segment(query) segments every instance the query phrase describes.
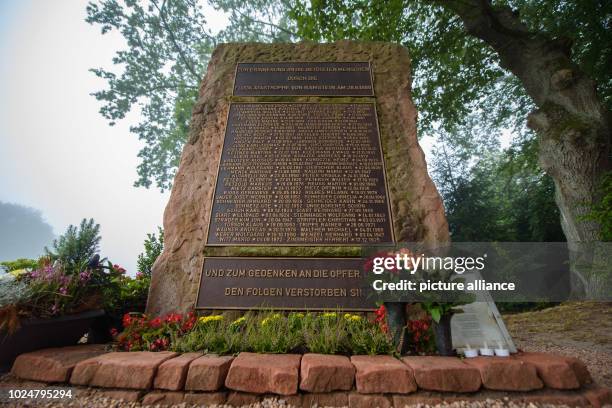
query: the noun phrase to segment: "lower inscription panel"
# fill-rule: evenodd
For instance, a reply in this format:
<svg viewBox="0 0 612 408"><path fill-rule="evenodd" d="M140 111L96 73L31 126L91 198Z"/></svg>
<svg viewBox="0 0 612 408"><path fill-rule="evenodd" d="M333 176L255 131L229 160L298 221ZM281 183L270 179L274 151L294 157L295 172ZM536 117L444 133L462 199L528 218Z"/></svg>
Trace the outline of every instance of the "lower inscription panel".
<svg viewBox="0 0 612 408"><path fill-rule="evenodd" d="M348 311L369 311L377 308L373 299L368 296L368 285L363 269L363 260L359 258L267 258L245 257L234 258L222 257L208 257L204 261L196 305L196 309L269 309L306 310L327 310L340 309Z"/></svg>

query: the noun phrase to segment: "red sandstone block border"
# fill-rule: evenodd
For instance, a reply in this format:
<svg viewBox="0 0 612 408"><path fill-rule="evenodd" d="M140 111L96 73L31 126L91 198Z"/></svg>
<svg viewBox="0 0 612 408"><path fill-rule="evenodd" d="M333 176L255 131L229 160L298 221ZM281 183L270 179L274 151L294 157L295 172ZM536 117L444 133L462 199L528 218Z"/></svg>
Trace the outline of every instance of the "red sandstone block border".
<svg viewBox="0 0 612 408"><path fill-rule="evenodd" d="M180 403L241 405L257 402L268 396L276 396L295 406L330 405L357 407L374 406L402 406L406 404L464 400L478 400L480 395L510 391L511 399L524 402L557 403L598 406L611 403L610 390L587 385L593 382L585 365L577 359L541 353L520 353L510 358L484 357L469 359L433 356L396 358L389 356L355 356L349 357L313 354L299 355L284 355L241 353L236 357L204 355L193 353L180 355L170 352L139 352L129 353L105 352L99 347L79 347L43 350L19 356L12 370L13 375L21 379L53 383L70 381L73 385L101 387L98 392L116 399L139 400L151 405Z"/></svg>

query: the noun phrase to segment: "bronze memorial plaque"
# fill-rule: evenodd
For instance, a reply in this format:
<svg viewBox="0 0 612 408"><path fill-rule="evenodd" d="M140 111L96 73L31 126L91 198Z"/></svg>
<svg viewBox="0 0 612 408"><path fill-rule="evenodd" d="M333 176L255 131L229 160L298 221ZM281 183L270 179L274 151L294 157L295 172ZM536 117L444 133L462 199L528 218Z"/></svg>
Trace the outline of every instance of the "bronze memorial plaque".
<svg viewBox="0 0 612 408"><path fill-rule="evenodd" d="M363 270L363 260L359 258L257 258L253 257L231 258L212 257L205 258L201 278L196 309L241 309L274 308L300 310L330 310L337 309L359 311L369 311L376 308L374 298L369 296L370 292Z"/></svg>
<svg viewBox="0 0 612 408"><path fill-rule="evenodd" d="M237 63L234 85L234 96L275 96L279 95L290 96L308 95L315 96L374 96L370 66L370 62L270 62L266 63Z"/></svg>
<svg viewBox="0 0 612 408"><path fill-rule="evenodd" d="M216 186L207 243L213 246L244 245L287 246L314 245L359 245L393 243L393 235L375 107L374 103L233 103L230 108Z"/></svg>

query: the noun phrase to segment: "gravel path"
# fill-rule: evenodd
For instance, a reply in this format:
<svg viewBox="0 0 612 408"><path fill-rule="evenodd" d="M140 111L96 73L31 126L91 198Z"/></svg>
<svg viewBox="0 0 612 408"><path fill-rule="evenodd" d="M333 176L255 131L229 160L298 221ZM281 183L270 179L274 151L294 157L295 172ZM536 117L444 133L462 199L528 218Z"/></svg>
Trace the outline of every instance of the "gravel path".
<svg viewBox="0 0 612 408"><path fill-rule="evenodd" d="M61 408L73 407L78 408L139 408L144 407L155 408L159 408L159 405L151 406L144 406L138 403L127 403L103 397L81 397L65 403L57 402L37 402L33 403L27 402L23 402L19 404L11 403L2 406L12 407ZM545 404L530 404L511 402L513 401L488 399L483 401L469 402L457 402L434 405L419 404L414 406L419 408L434 407L457 408L480 408L488 407L501 408L501 407L520 408L555 407L555 405ZM266 399L260 403L248 405L249 408L290 408L283 400L273 399ZM198 406L183 403L176 405L172 405L173 408L190 408ZM213 405L208 408L233 408L226 405Z"/></svg>

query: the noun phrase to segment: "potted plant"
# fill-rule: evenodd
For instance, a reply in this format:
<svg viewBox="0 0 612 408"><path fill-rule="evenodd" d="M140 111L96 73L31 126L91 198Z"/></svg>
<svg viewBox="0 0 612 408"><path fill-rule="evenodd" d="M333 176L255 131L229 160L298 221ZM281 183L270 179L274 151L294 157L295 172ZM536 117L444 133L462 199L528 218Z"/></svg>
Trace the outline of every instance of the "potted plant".
<svg viewBox="0 0 612 408"><path fill-rule="evenodd" d="M0 273L0 366L9 366L18 354L42 348L74 345L87 333L93 321L104 314L105 294L114 287L114 277L122 272L109 263L105 267L96 253L100 238L98 234L99 226L91 220L82 220L80 227L69 226L67 232L54 242L52 250L45 248L47 254L39 259L32 268L11 271Z"/></svg>

